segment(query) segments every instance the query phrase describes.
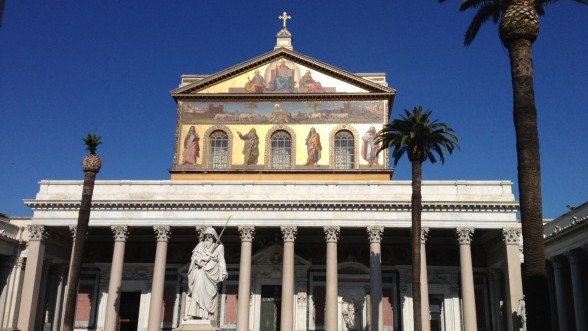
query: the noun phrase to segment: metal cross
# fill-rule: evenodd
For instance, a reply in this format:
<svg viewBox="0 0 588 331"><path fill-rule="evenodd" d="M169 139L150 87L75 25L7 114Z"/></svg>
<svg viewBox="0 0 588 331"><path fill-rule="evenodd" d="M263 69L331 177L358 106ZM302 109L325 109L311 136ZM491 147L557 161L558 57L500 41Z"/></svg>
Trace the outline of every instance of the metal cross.
<svg viewBox="0 0 588 331"><path fill-rule="evenodd" d="M288 16L286 12L282 12L284 13L280 16L278 18L283 21L283 27L285 30L286 26L286 22L287 20L293 18L290 16Z"/></svg>

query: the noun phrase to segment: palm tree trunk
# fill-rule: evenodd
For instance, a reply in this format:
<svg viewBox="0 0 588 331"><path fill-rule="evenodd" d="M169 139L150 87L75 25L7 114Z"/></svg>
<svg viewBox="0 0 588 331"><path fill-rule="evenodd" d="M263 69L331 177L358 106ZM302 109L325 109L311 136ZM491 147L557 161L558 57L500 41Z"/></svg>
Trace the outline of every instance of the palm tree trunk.
<svg viewBox="0 0 588 331"><path fill-rule="evenodd" d="M421 247L420 243L421 229L422 197L421 193L422 171L422 161L412 161L412 186L411 209L412 228L411 237L412 263L412 287L413 305L414 327L414 331L422 331L421 294L421 285L420 281L421 273Z"/></svg>
<svg viewBox="0 0 588 331"><path fill-rule="evenodd" d="M64 318L62 331L72 331L74 327L74 323L76 303L80 272L87 232L90 217L91 205L96 173L91 171L85 171L82 196L77 225L73 244L69 271L67 281L66 297L64 311Z"/></svg>
<svg viewBox="0 0 588 331"><path fill-rule="evenodd" d="M513 112L516 136L519 194L524 254L524 292L525 296L528 330L546 330L550 329L548 295L544 248L543 233L542 206L539 139L538 136L536 107L535 102L533 80L532 45L530 41L523 39L517 39L507 44L510 58L514 105Z"/></svg>

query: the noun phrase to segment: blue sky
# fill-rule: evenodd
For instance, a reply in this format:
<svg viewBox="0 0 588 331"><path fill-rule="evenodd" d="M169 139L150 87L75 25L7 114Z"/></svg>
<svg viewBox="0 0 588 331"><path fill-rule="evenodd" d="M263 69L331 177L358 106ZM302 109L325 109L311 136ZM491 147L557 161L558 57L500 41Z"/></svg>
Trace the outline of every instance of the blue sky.
<svg viewBox="0 0 588 331"><path fill-rule="evenodd" d="M0 33L0 212L15 216L32 214L21 200L35 198L40 179L83 179L80 163L85 154L81 138L88 133L101 134L104 144L98 149L105 162L97 179L168 179L173 156L176 107L168 92L178 86L181 74L211 74L272 50L281 24L278 16L285 10L293 17L288 26L294 37L294 50L351 72L387 72L390 86L398 90L393 112L394 119L404 109L420 105L433 111L433 116L453 127L459 136L461 151L448 158L445 164L424 165L424 180L510 180L516 183L516 157L512 110L512 95L508 57L499 40L496 25L485 25L471 47L463 47L463 36L474 12L459 13L459 0L439 4L435 1L396 1L388 0L342 1L277 0L73 1L8 0ZM541 148L544 217L553 218L567 211L566 204L578 205L588 200L588 148L588 92L588 28L588 7L568 0L547 7L539 38L534 46L535 86ZM406 159L396 168L394 179L410 179L410 166Z"/></svg>

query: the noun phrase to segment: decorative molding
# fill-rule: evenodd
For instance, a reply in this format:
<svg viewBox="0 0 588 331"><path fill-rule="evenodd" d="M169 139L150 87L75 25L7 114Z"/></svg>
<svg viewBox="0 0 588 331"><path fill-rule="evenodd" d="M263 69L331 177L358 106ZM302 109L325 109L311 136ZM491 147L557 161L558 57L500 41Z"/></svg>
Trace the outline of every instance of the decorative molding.
<svg viewBox="0 0 588 331"><path fill-rule="evenodd" d="M27 230L28 228L29 236L29 241L42 241L47 239L48 237L48 233L44 226L42 225L28 225Z"/></svg>
<svg viewBox="0 0 588 331"><path fill-rule="evenodd" d="M128 238L129 231L127 226L125 225L115 225L110 227L113 232L114 236L114 241L120 241L125 242Z"/></svg>
<svg viewBox="0 0 588 331"><path fill-rule="evenodd" d="M576 216L572 217L571 222L567 223L558 223L562 225L557 225L552 228L550 233L543 235L548 241L557 240L556 238L564 236L572 232L579 231L578 228L582 227L588 227L588 214L580 217Z"/></svg>
<svg viewBox="0 0 588 331"><path fill-rule="evenodd" d="M263 201L249 201L245 203L241 201L217 201L203 202L182 200L168 201L157 200L139 201L133 200L105 201L93 200L93 210L139 210L162 211L208 211L213 210L240 211L244 210L253 211L311 211L315 210L322 211L383 211L410 212L411 208L410 201L402 202L375 202L355 201L351 202L331 201L319 202L315 200L307 201L302 200L294 201L277 201L273 202ZM423 212L499 212L512 213L518 210L516 203L449 203L423 202ZM81 203L73 201L30 200L25 202L27 206L37 210L78 210Z"/></svg>
<svg viewBox="0 0 588 331"><path fill-rule="evenodd" d="M308 56L293 51L282 47L230 68L213 75L208 76L201 80L176 89L171 92L174 99L179 98L187 98L203 96L202 94L192 92L206 88L219 82L246 72L269 62L283 58L287 60L297 62L298 64L320 72L370 91L372 93L344 93L343 97L340 93L331 93L340 99L345 98L350 94L357 95L370 96L374 94L380 94L390 98L396 94L396 90L354 75L347 72L321 62ZM311 99L313 96L291 94L273 93L268 94L256 94L252 97L240 96L245 99L259 99L265 97L271 100L284 98L290 96L300 99ZM237 96L233 94L226 94L227 97L237 98ZM327 96L323 94L314 97L323 99Z"/></svg>
<svg viewBox="0 0 588 331"><path fill-rule="evenodd" d="M255 232L255 227L253 226L238 226L238 230L240 234L241 240L241 241L246 242L252 242L254 238Z"/></svg>
<svg viewBox="0 0 588 331"><path fill-rule="evenodd" d="M171 234L170 226L168 226L154 225L153 228L155 232L157 242L158 241L168 241L169 238Z"/></svg>
<svg viewBox="0 0 588 331"><path fill-rule="evenodd" d="M458 228L457 227L456 232L458 239L458 241L460 245L470 245L473 237L474 229L475 228Z"/></svg>
<svg viewBox="0 0 588 331"><path fill-rule="evenodd" d="M425 244L428 238L429 231L430 229L426 227L425 228L421 228L420 240L421 244Z"/></svg>
<svg viewBox="0 0 588 331"><path fill-rule="evenodd" d="M327 243L335 243L338 241L340 232L340 227L338 226L327 226L325 227L324 228L325 236Z"/></svg>
<svg viewBox="0 0 588 331"><path fill-rule="evenodd" d="M369 238L369 242L372 243L381 243L384 227L367 227L367 233Z"/></svg>
<svg viewBox="0 0 588 331"><path fill-rule="evenodd" d="M503 240L506 245L519 245L520 241L521 234L521 230L516 228L504 228L503 231Z"/></svg>
<svg viewBox="0 0 588 331"><path fill-rule="evenodd" d="M295 226L281 226L281 230L284 242L294 242L296 238L297 232L297 227Z"/></svg>

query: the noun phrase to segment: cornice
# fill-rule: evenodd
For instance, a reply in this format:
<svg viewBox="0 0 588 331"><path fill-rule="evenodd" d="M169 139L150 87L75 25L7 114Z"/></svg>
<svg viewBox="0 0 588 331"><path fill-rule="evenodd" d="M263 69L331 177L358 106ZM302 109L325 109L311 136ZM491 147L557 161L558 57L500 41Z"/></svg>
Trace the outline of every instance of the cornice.
<svg viewBox="0 0 588 331"><path fill-rule="evenodd" d="M555 226L552 232L548 234L544 234L545 242L546 243L554 242L560 239L564 238L571 233L573 233L582 229L588 227L588 215L580 218L574 217L571 223L561 227L559 226Z"/></svg>
<svg viewBox="0 0 588 331"><path fill-rule="evenodd" d="M168 210L173 211L180 210L213 211L211 210L260 211L276 210L283 211L312 211L316 210L329 211L391 211L408 212L412 209L410 202L360 201L279 201L186 201L156 201L152 200L142 201L96 201L92 202L92 210ZM518 211L518 204L505 202L487 203L458 202L454 203L438 202L423 202L423 212L503 212L510 213ZM78 210L80 206L80 201L47 201L27 200L26 205L36 210Z"/></svg>
<svg viewBox="0 0 588 331"><path fill-rule="evenodd" d="M393 89L371 81L310 57L294 51L283 48L280 48L261 55L250 60L234 66L182 87L174 89L170 93L176 100L181 96L200 90L255 68L263 64L283 57L295 61L320 72L327 73L332 76L339 79L353 84L365 89L373 91L380 91L389 95L395 95L396 91ZM274 99L277 95L272 94Z"/></svg>
<svg viewBox="0 0 588 331"><path fill-rule="evenodd" d="M386 93L376 92L374 93L324 93L320 94L300 93L281 93L261 94L239 93L213 93L193 94L187 93L175 94L174 97L178 100L208 100L231 101L240 101L244 100L251 101L270 101L283 100L294 101L323 100L373 100L390 99L394 97L395 93Z"/></svg>

